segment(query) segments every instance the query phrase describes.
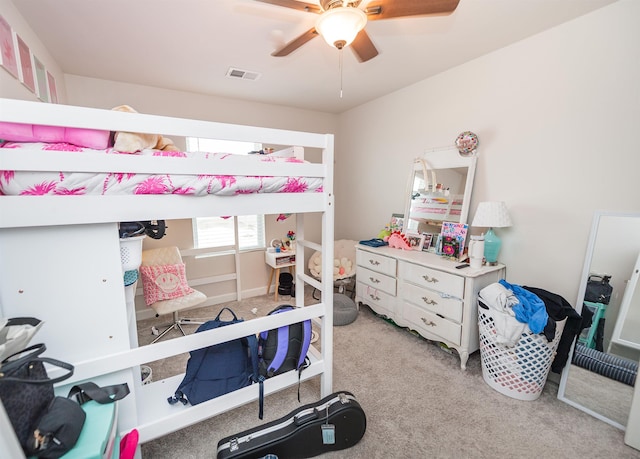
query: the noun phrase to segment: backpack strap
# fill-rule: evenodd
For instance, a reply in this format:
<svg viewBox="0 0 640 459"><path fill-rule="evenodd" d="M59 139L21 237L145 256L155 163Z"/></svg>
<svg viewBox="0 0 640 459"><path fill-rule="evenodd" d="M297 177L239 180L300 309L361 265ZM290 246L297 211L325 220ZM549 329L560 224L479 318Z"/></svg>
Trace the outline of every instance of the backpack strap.
<svg viewBox="0 0 640 459"><path fill-rule="evenodd" d="M176 402L180 402L184 405L187 405L188 401L184 394L181 390L177 390L174 396L171 396L167 398L167 402L172 405L178 403Z"/></svg>
<svg viewBox="0 0 640 459"><path fill-rule="evenodd" d="M259 360L258 353L258 341L256 335L248 335L246 338L249 349L252 368L252 383L259 382L259 419L263 420L264 404L264 376L260 375L258 361Z"/></svg>
<svg viewBox="0 0 640 459"><path fill-rule="evenodd" d="M216 321L220 321L220 317L222 313L226 310L230 312L231 313L233 317L233 322L238 321L238 319L236 315L231 309L227 307L223 307L215 318L214 320Z"/></svg>
<svg viewBox="0 0 640 459"><path fill-rule="evenodd" d="M284 362L288 352L289 340L289 325L277 328L277 350L275 355L271 363L267 369L267 375L271 376L273 372L277 371L281 367Z"/></svg>
<svg viewBox="0 0 640 459"><path fill-rule="evenodd" d="M310 345L311 338L312 334L312 328L310 319L303 322L303 329L302 346L300 352L299 358L297 364L297 369L301 371L301 368L305 362ZM304 366L305 369L308 365Z"/></svg>
<svg viewBox="0 0 640 459"><path fill-rule="evenodd" d="M74 399L80 404L83 404L90 400L94 400L101 404L105 404L120 400L130 393L130 391L127 383L118 384L109 386L101 387L92 382L85 382L85 383L74 385L70 390L67 397Z"/></svg>

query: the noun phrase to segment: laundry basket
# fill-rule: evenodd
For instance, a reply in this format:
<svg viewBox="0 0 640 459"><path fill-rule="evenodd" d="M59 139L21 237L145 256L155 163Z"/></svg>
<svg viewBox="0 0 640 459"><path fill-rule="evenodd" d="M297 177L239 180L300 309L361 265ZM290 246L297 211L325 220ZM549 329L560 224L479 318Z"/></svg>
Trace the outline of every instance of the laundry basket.
<svg viewBox="0 0 640 459"><path fill-rule="evenodd" d="M493 310L478 302L478 315L480 350L483 378L488 385L497 391L512 398L529 401L536 400L542 393L566 320L556 322L556 330L554 339L549 343L544 334L533 334L527 327L514 347L507 347L497 342L493 314Z"/></svg>
<svg viewBox="0 0 640 459"><path fill-rule="evenodd" d="M137 270L141 264L142 256L143 239L147 236L143 235L124 238L120 238L120 252L123 271Z"/></svg>

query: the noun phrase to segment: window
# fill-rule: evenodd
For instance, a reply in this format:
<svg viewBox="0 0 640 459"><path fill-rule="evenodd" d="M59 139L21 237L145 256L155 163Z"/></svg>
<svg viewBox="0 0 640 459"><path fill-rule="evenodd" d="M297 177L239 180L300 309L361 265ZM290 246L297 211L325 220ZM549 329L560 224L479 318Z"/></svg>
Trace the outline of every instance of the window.
<svg viewBox="0 0 640 459"><path fill-rule="evenodd" d="M195 248L214 248L233 247L235 244L235 233L234 224L237 219L239 250L245 250L263 248L265 247L264 215L248 215L228 218L214 217L202 217L194 219L194 240Z"/></svg>
<svg viewBox="0 0 640 459"><path fill-rule="evenodd" d="M193 218L194 244L195 248L230 248L235 246L235 225L237 221L238 246L240 250L256 249L265 247L265 227L263 215L249 215L227 218L215 217ZM260 150L263 145L246 142L227 141L199 138L186 138L187 151L226 152L240 154L248 154L248 152Z"/></svg>

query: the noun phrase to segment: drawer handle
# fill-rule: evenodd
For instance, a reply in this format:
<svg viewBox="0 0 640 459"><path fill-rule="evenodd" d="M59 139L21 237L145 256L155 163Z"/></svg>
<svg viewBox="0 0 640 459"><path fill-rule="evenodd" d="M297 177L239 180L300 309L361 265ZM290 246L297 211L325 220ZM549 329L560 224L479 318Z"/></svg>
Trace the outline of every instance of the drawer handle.
<svg viewBox="0 0 640 459"><path fill-rule="evenodd" d="M423 317L423 318L420 319L424 322L425 325L430 326L436 326L436 323Z"/></svg>
<svg viewBox="0 0 640 459"><path fill-rule="evenodd" d="M370 259L368 260L371 265L376 266L380 265L380 262L377 261L372 259Z"/></svg>
<svg viewBox="0 0 640 459"><path fill-rule="evenodd" d="M372 283L380 283L380 280L376 278L370 277L369 278Z"/></svg>
<svg viewBox="0 0 640 459"><path fill-rule="evenodd" d="M380 299L381 298L376 295L370 294L369 293L370 298L375 301L379 301Z"/></svg>
<svg viewBox="0 0 640 459"><path fill-rule="evenodd" d="M435 300L427 298L428 297L422 297L423 302L428 305L436 305L438 304Z"/></svg>
<svg viewBox="0 0 640 459"><path fill-rule="evenodd" d="M433 277L430 278L428 275L423 275L422 277L426 282L435 283L439 282L439 280L437 278Z"/></svg>

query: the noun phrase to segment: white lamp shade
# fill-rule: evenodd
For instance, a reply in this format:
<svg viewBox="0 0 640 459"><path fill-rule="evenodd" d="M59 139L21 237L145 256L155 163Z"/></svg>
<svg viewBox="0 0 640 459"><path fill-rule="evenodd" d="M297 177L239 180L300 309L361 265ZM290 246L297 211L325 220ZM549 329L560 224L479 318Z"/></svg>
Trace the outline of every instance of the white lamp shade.
<svg viewBox="0 0 640 459"><path fill-rule="evenodd" d="M471 226L476 227L482 227L495 228L512 226L512 222L506 205L503 201L494 201L492 202L480 202L477 209Z"/></svg>
<svg viewBox="0 0 640 459"><path fill-rule="evenodd" d="M328 44L337 48L341 48L350 44L364 27L367 21L366 14L361 9L353 7L337 7L325 11L318 19L316 23L315 28Z"/></svg>

